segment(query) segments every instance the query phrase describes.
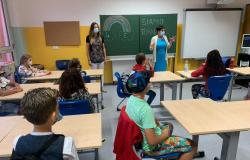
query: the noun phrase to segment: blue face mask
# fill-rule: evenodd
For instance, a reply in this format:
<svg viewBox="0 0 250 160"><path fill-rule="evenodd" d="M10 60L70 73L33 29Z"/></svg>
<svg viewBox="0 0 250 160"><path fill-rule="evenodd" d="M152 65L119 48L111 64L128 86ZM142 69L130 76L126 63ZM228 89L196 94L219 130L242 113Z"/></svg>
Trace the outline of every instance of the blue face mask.
<svg viewBox="0 0 250 160"><path fill-rule="evenodd" d="M93 32L96 33L98 33L99 32L99 28L94 28Z"/></svg>
<svg viewBox="0 0 250 160"><path fill-rule="evenodd" d="M160 35L163 36L165 35L165 31L160 31Z"/></svg>

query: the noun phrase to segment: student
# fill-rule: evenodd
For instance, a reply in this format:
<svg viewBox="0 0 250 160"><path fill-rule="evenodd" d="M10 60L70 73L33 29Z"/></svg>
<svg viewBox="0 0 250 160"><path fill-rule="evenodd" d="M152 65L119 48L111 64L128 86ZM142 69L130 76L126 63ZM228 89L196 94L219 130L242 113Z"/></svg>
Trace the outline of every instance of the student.
<svg viewBox="0 0 250 160"><path fill-rule="evenodd" d="M182 154L179 160L191 160L197 151L197 148L192 141L181 137L172 136L173 125L169 124L165 126L160 126L158 121L156 120L152 109L148 103L143 99L148 91L150 85L149 81L150 77L146 77L143 73L136 72L130 76L128 80L128 85L133 92L133 93L128 100L126 108L126 112L130 118L132 120L140 127L143 137L142 147L145 154L153 156L163 155L168 153L181 152Z"/></svg>
<svg viewBox="0 0 250 160"><path fill-rule="evenodd" d="M89 34L86 38L86 51L89 65L91 66L91 69L104 69L104 65L106 58L106 50L104 42L104 38L101 35L100 28L98 24L99 23L94 22L92 23L91 24ZM102 85L103 87L103 79L103 75L102 78ZM107 91L103 91L101 92L105 92Z"/></svg>
<svg viewBox="0 0 250 160"><path fill-rule="evenodd" d="M0 96L3 97L1 96L6 96L16 93L23 91L23 90L18 83L17 83L6 78L4 75L5 72L3 70L1 66L0 69Z"/></svg>
<svg viewBox="0 0 250 160"><path fill-rule="evenodd" d="M152 64L151 64L149 59L146 59L146 57L144 53L141 53L137 54L135 59L137 64L133 66L132 70L136 72L143 72L148 71L150 72L150 76L153 77L154 73L154 70ZM148 104L150 105L154 99L156 95L156 93L154 91L150 90L147 93L147 94L149 97L147 101Z"/></svg>
<svg viewBox="0 0 250 160"><path fill-rule="evenodd" d="M74 68L78 70L80 73L82 68L82 67L78 58L74 58L69 62L68 67L68 69L70 69Z"/></svg>
<svg viewBox="0 0 250 160"><path fill-rule="evenodd" d="M60 97L61 99L70 100L80 100L84 99L88 100L91 106L93 113L95 108L95 107L92 96L88 92L82 77L81 76L80 72L76 69L69 69L65 71L64 71L60 79L59 89Z"/></svg>
<svg viewBox="0 0 250 160"><path fill-rule="evenodd" d="M51 73L45 70L40 70L36 68L35 69L32 65L32 59L31 55L26 54L22 56L20 60L20 65L18 69L18 72L20 76L25 77L35 77L35 76L37 77L47 75Z"/></svg>
<svg viewBox="0 0 250 160"><path fill-rule="evenodd" d="M208 78L212 76L216 76L223 75L227 73L226 69L222 61L222 59L218 50L211 50L207 55L206 62L202 64L199 68L191 73L191 74L192 77L196 77L203 76L205 83L206 84L194 84L192 87L192 94L194 99L197 99L199 96L200 95L203 97L209 97L210 95L207 84L208 82Z"/></svg>
<svg viewBox="0 0 250 160"><path fill-rule="evenodd" d="M58 135L54 134L52 130L52 126L58 119L58 112L57 101L58 91L48 88L39 88L27 92L21 101L21 112L24 116L26 120L33 124L33 130L31 133L24 136L20 136L16 137L13 144L13 148L12 159L18 159L15 157L28 157L35 156L39 159L44 160L50 159L57 160L65 159L66 160L79 160L77 153L75 145L72 137L65 137L62 135ZM36 155L41 150L43 151L40 155Z"/></svg>
<svg viewBox="0 0 250 160"><path fill-rule="evenodd" d="M0 97L2 97L14 94L20 92L24 91L23 90L20 86L19 84L14 81L8 79L4 76L5 72L4 72L2 67L0 67ZM2 102L0 106L0 112L6 114L17 114L19 109L19 102L17 103L11 102L13 103L6 103Z"/></svg>

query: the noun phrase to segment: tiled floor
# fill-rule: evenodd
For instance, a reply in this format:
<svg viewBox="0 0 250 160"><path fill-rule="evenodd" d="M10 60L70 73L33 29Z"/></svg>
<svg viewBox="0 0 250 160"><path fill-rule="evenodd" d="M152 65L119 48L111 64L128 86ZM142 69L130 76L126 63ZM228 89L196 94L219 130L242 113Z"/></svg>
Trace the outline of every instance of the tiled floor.
<svg viewBox="0 0 250 160"><path fill-rule="evenodd" d="M101 111L102 115L102 128L103 138L107 138L100 150L99 155L99 160L114 160L115 157L112 151L113 149L113 141L115 134L117 121L119 114L116 110L116 106L121 99L117 97L116 92L116 86L111 86L111 85L104 88L108 92L104 94L104 101L105 109ZM205 135L200 137L199 146L199 150L204 150L206 155L205 157L199 160L212 160L216 156L220 156L222 140L219 136L215 135ZM241 132L239 144L237 154L237 160L250 160L250 131ZM245 95L247 91L245 88L234 88L232 96L232 100L242 100ZM175 127L174 132L175 135L178 135L191 138L191 137L176 121L172 121ZM191 99L191 92L190 90L192 83L185 83L183 90L183 99ZM79 154L81 160L94 160L94 155L91 153L84 154ZM157 96L153 103L155 104L159 104L159 88L156 84L153 89L157 92ZM171 99L171 89L165 86L165 99ZM157 118L163 115L167 112L163 109L153 109L156 112ZM126 102L122 103L126 105Z"/></svg>

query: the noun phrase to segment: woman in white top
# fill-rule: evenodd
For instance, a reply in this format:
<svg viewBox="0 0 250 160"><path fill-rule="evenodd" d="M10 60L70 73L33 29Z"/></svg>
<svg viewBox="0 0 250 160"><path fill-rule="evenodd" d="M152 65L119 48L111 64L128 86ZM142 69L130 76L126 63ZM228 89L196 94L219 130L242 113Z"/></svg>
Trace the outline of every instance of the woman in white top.
<svg viewBox="0 0 250 160"><path fill-rule="evenodd" d="M169 42L168 39L165 34L165 30L164 26L160 26L156 28L157 35L153 37L152 37L150 45L150 50L153 51L153 57L155 64L154 68L156 72L159 71L166 71L167 69L167 49L171 48L172 44L175 40L175 37L169 39L171 40Z"/></svg>

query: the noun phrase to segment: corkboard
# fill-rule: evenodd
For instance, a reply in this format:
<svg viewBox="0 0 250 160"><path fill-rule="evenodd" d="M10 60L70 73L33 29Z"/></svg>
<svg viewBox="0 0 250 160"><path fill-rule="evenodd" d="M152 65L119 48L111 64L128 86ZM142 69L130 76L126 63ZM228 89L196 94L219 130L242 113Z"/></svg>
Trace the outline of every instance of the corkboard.
<svg viewBox="0 0 250 160"><path fill-rule="evenodd" d="M246 7L245 17L244 24L244 32L242 33L246 34L250 34L250 4L247 4Z"/></svg>
<svg viewBox="0 0 250 160"><path fill-rule="evenodd" d="M44 22L44 27L46 43L47 46L79 46L81 42L80 41L80 22L78 21L58 21L54 22Z"/></svg>

